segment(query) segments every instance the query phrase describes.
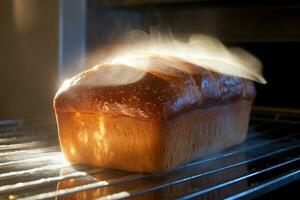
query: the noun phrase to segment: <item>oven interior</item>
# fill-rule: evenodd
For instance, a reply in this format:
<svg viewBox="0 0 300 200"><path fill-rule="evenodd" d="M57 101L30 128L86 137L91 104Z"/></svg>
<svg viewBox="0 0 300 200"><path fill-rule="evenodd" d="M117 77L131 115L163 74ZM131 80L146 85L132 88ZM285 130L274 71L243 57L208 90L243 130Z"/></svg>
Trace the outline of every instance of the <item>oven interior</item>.
<svg viewBox="0 0 300 200"><path fill-rule="evenodd" d="M162 32L171 32L180 37L185 37L193 33L204 33L218 38L228 46L242 47L260 58L264 66L264 76L268 82L266 85L256 84L257 94L252 113L246 142L240 145L181 166L176 170L153 175L132 173L115 170L95 168L90 166L72 165L64 161L58 142L56 125L53 117L48 120L0 120L0 199L121 199L125 198L146 199L235 199L269 198L276 194L281 195L296 193L296 189L299 185L300 171L300 100L298 85L298 63L300 48L300 4L293 1L244 1L202 0L188 1L178 0L152 1L116 0L112 1L100 0L81 1L77 0L59 0L58 4L59 8L59 51L58 74L56 80L60 81L84 69L84 66L92 66L97 64L97 57L91 56L101 52L102 47L115 41L132 29L138 29L147 32L153 27Z"/></svg>

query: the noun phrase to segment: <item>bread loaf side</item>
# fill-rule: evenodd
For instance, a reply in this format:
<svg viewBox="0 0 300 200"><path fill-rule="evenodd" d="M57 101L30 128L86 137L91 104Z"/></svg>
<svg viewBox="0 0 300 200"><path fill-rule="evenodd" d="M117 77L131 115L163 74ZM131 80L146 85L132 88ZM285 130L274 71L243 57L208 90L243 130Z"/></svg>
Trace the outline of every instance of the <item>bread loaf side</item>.
<svg viewBox="0 0 300 200"><path fill-rule="evenodd" d="M87 164L104 167L151 173L174 168L179 165L208 154L240 143L245 139L247 130L251 105L255 96L255 89L252 81L237 77L217 73L177 59L155 56L149 56L146 67L135 68L119 64L99 66L81 73L70 80L59 90L54 100L54 106L56 114L61 147L67 159L73 163Z"/></svg>

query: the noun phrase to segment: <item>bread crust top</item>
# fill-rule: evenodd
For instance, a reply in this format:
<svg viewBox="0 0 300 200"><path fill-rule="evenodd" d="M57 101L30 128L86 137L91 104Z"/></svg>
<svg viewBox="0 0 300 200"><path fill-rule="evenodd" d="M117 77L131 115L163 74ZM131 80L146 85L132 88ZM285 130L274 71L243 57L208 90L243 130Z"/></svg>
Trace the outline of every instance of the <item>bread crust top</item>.
<svg viewBox="0 0 300 200"><path fill-rule="evenodd" d="M243 78L217 73L178 59L174 58L159 56L149 56L147 59L147 67L132 67L120 64L107 64L95 67L81 73L69 80L58 91L54 99L54 107L56 111L67 112L93 113L104 114L114 116L128 116L143 119L166 120L191 110L229 103L242 99L253 101L256 94L253 82Z"/></svg>

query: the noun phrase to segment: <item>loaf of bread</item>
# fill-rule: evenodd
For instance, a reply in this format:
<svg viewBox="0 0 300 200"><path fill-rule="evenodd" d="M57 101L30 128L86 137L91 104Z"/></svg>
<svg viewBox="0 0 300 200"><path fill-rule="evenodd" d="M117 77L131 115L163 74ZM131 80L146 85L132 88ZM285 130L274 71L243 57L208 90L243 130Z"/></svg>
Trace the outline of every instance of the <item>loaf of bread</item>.
<svg viewBox="0 0 300 200"><path fill-rule="evenodd" d="M245 140L251 107L256 93L253 82L243 78L226 75L211 71L178 59L170 57L149 55L146 59L147 66L135 67L119 64L104 64L83 72L64 83L55 96L54 105L57 121L61 148L66 158L72 163L85 164L108 168L112 168L132 171L153 173L172 169L178 166L203 156L239 144Z"/></svg>

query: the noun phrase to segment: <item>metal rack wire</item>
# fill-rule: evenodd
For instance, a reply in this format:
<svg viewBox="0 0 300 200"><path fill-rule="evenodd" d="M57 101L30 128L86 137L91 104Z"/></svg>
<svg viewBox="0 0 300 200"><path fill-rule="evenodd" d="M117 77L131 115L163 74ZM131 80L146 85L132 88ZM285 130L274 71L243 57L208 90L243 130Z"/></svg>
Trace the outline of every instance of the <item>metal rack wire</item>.
<svg viewBox="0 0 300 200"><path fill-rule="evenodd" d="M172 171L153 175L132 173L115 170L97 168L89 166L71 165L64 160L58 144L55 125L50 123L15 121L1 121L0 126L0 199L24 199L28 200L35 199L120 199L124 198L145 199L189 199L193 198L202 199L229 199L252 198L276 189L294 181L300 179L300 117L286 114L270 113L259 113L253 115L251 119L248 136L246 142L238 146L210 156L191 162Z"/></svg>

